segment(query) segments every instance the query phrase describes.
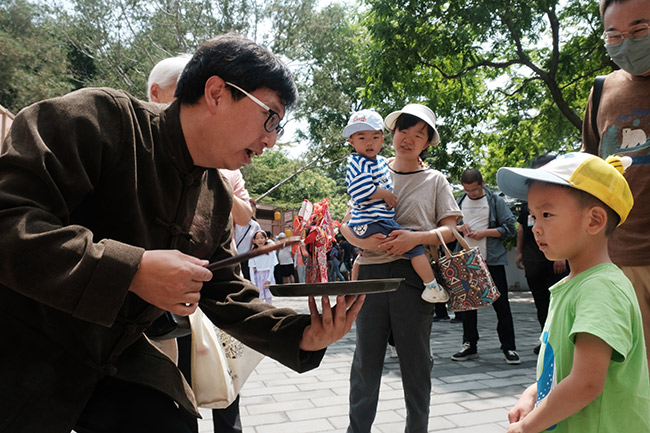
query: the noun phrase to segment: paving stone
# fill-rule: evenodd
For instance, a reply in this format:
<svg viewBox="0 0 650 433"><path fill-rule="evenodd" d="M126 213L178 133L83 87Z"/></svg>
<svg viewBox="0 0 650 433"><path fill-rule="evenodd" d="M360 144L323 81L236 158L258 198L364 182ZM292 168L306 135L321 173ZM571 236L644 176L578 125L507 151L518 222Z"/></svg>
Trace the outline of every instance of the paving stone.
<svg viewBox="0 0 650 433"><path fill-rule="evenodd" d="M347 393L346 395L334 395L326 397L311 398L312 403L317 407L324 407L344 404L347 406L349 401Z"/></svg>
<svg viewBox="0 0 650 433"><path fill-rule="evenodd" d="M432 373L432 386L429 431L437 433L503 433L507 428L507 412L523 391L535 378L536 357L531 353L538 340L540 331L532 298L529 292L510 292L510 299L516 333L518 352L522 360L522 365L514 366L505 364L496 332L496 316L492 308L481 309L478 313L478 322L481 335L478 360L455 362L449 358L460 349L462 340L462 325L445 322L435 322L430 336L434 365ZM299 375L268 357L260 363L241 392L240 408L244 433L290 433L345 432L349 423L348 412L349 377L356 339L354 329L341 340L329 347L319 368ZM386 355L376 419L371 433L403 433L405 425L406 412L398 360ZM302 313L309 312L305 298L277 298L273 301L276 306L292 308ZM211 410L200 409L204 419L199 422L199 433L212 433Z"/></svg>
<svg viewBox="0 0 650 433"><path fill-rule="evenodd" d="M434 430L438 433L504 433L508 429L503 427L498 424L491 423L489 424L484 424L479 427L475 426L470 427L454 428L439 430Z"/></svg>
<svg viewBox="0 0 650 433"><path fill-rule="evenodd" d="M474 381L484 379L491 379L495 377L485 373L474 373L476 374L456 375L449 376L443 377L439 377L439 380L448 384L459 383L457 382Z"/></svg>
<svg viewBox="0 0 650 433"><path fill-rule="evenodd" d="M492 398L507 395L515 396L517 399L530 384L526 383L527 384L519 384L503 387L485 389L472 391L472 393L478 398ZM530 383L532 384L532 379Z"/></svg>
<svg viewBox="0 0 650 433"><path fill-rule="evenodd" d="M473 411L455 415L450 415L445 417L455 424L462 427L465 426L473 426L499 422L505 419L507 420L507 409L499 408L498 409L494 409L478 411Z"/></svg>
<svg viewBox="0 0 650 433"><path fill-rule="evenodd" d="M439 404L431 405L430 410L430 416L442 416L461 413L467 412L469 410L463 405L455 403L447 403L445 404Z"/></svg>
<svg viewBox="0 0 650 433"><path fill-rule="evenodd" d="M267 413L263 414L251 415L247 416L242 419L242 430L246 429L246 430L250 427L264 426L270 424L280 424L289 421L285 412L277 412L275 413Z"/></svg>
<svg viewBox="0 0 650 433"><path fill-rule="evenodd" d="M450 421L444 417L440 416L429 417L429 426L428 430L431 432L438 432L436 433L442 432L449 431L449 429L457 428L457 425ZM474 433L479 433L478 431Z"/></svg>
<svg viewBox="0 0 650 433"><path fill-rule="evenodd" d="M318 407L320 405L329 405L325 402L329 400L337 400L343 398L347 403L347 399L336 394L330 389L316 389L316 390L287 393L275 394L269 397L275 401L279 401L310 400Z"/></svg>
<svg viewBox="0 0 650 433"><path fill-rule="evenodd" d="M241 390L240 394L243 396L266 395L270 395L269 389L271 389L266 386L253 388L245 387ZM273 388L272 394L290 393L294 393L299 391L298 387L294 385L286 385L284 386L280 386Z"/></svg>
<svg viewBox="0 0 650 433"><path fill-rule="evenodd" d="M532 382L529 377L525 376L516 376L500 379L482 380L477 382L488 388L493 388L506 386L514 384L531 384Z"/></svg>
<svg viewBox="0 0 650 433"><path fill-rule="evenodd" d="M328 418L332 416L344 416L348 414L348 404L343 405L318 407L302 410L295 410L287 413L291 421L312 420L323 418Z"/></svg>
<svg viewBox="0 0 650 433"><path fill-rule="evenodd" d="M250 414L258 415L261 414L272 413L295 410L299 410L309 408L314 408L313 404L308 400L296 400L298 401L282 402L277 402L268 404L254 405L247 405L247 408Z"/></svg>
<svg viewBox="0 0 650 433"><path fill-rule="evenodd" d="M326 419L319 419L317 420L290 422L286 422L279 424L270 424L256 427L256 433L312 433L332 431L333 427Z"/></svg>
<svg viewBox="0 0 650 433"><path fill-rule="evenodd" d="M462 402L459 403L459 405L472 411L478 411L497 408L509 408L513 406L518 400L518 398L511 396L505 396L497 398L479 398L479 399Z"/></svg>

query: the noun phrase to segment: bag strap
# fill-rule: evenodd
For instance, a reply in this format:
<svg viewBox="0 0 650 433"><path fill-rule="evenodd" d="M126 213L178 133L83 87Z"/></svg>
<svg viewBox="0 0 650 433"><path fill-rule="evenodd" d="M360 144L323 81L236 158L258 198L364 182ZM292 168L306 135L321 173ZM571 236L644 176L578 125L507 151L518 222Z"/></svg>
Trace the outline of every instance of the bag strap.
<svg viewBox="0 0 650 433"><path fill-rule="evenodd" d="M250 230L251 229L251 225L249 224L246 230L240 239L236 244L237 249L241 243L245 238L247 234Z"/></svg>
<svg viewBox="0 0 650 433"><path fill-rule="evenodd" d="M449 228L454 235L457 241L460 243L464 250L470 250L471 248L464 238L462 237L454 226L442 226ZM452 254L448 247L447 247L446 243L439 230L434 230L434 231L438 237L441 243L441 245L445 253L446 259L452 259Z"/></svg>
<svg viewBox="0 0 650 433"><path fill-rule="evenodd" d="M600 143L600 136L599 131L597 125L597 118L598 110L602 94L604 82L607 76L605 75L600 75L595 78L593 86L592 105L591 122L593 131L595 135L597 143Z"/></svg>

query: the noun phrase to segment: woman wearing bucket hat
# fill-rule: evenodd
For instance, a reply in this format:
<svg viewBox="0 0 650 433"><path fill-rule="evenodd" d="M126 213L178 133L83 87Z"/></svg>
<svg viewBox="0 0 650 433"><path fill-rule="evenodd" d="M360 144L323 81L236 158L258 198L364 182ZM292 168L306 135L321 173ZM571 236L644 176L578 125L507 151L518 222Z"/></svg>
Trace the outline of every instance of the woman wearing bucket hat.
<svg viewBox="0 0 650 433"><path fill-rule="evenodd" d="M402 109L389 114L385 121L386 128L392 132L395 157L388 165L397 201L395 219L400 225L411 230L395 230L387 237L383 235L362 239L356 238L347 225L342 226L341 231L349 242L364 249L364 253L360 260L359 279L405 278L396 292L369 294L356 322L357 343L350 376L350 422L347 433L369 433L375 417L385 353L389 334L393 334L401 366L409 366L401 370L407 414L407 432L427 432L431 386L430 374L433 364L429 342L434 306L421 299L423 283L408 260L400 256L417 245L440 245L435 230L439 230L447 241L454 239L451 231L443 226L454 225L462 215L454 199L450 185L440 172L422 165L420 157L429 146L436 145L440 142L433 111L421 104L408 104Z"/></svg>

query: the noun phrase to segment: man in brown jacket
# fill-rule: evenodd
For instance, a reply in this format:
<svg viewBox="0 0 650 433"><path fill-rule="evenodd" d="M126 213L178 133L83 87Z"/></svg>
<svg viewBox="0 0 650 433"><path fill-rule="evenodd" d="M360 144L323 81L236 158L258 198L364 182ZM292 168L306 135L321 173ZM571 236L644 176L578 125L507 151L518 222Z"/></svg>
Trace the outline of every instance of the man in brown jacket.
<svg viewBox="0 0 650 433"><path fill-rule="evenodd" d="M340 296L332 309L325 296L321 316L312 297L309 301L311 316L297 314L291 310L273 308L258 300L255 286L240 277L236 265L211 272L204 268L207 263L230 256L232 190L215 169L236 169L275 143L285 111L294 105L297 94L290 72L274 55L252 42L230 34L205 42L193 56L180 79L173 104L165 106L142 102L123 92L110 89L86 89L29 106L16 117L0 158L0 324L6 331L0 369L0 432L121 432L187 432L180 410L198 415L192 393L173 362L150 344L142 332L165 310L180 315L190 314L199 306L214 323L254 349L275 358L296 371L306 371L320 364L325 347L348 333L364 299Z"/></svg>

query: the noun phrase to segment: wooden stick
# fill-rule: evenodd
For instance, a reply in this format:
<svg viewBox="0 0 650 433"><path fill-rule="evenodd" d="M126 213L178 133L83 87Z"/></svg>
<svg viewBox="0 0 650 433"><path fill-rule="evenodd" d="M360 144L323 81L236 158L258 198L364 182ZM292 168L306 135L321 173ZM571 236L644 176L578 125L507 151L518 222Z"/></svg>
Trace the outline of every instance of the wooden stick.
<svg viewBox="0 0 650 433"><path fill-rule="evenodd" d="M302 242L301 236L292 236L283 240L254 249L242 254L240 254L208 264L206 268L212 271L228 266L274 251Z"/></svg>

